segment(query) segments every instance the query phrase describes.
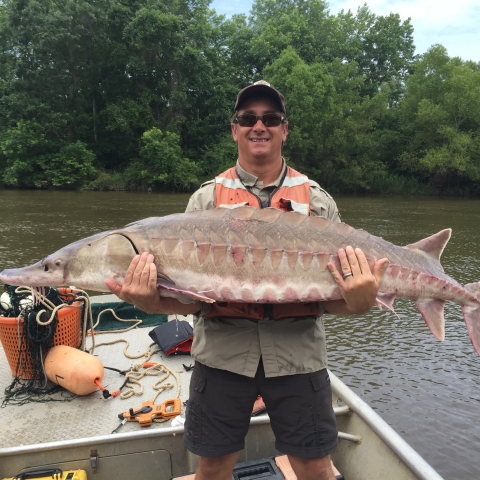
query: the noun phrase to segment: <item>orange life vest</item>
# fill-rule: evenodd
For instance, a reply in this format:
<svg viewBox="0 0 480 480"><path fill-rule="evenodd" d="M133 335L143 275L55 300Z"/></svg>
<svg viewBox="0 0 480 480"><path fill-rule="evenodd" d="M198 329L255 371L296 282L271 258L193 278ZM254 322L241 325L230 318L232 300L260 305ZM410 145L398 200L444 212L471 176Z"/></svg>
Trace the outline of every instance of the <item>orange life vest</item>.
<svg viewBox="0 0 480 480"><path fill-rule="evenodd" d="M261 199L246 188L238 176L235 167L229 169L215 178L216 207L234 207L248 205L258 208L272 207L285 211L295 211L308 215L310 214L310 185L308 177L287 166L284 179L282 181L280 186L274 191L267 204L262 204Z"/></svg>
<svg viewBox="0 0 480 480"><path fill-rule="evenodd" d="M310 186L308 177L287 166L285 177L279 186L270 198L268 204L263 204L259 198L247 189L238 176L234 166L215 178L216 206L231 208L248 205L258 208L272 207L285 211L296 211L308 215L310 214ZM211 310L203 317L210 318L223 317L261 320L267 317L277 320L288 317L320 316L323 312L318 302L306 303L268 304L225 303L211 303Z"/></svg>

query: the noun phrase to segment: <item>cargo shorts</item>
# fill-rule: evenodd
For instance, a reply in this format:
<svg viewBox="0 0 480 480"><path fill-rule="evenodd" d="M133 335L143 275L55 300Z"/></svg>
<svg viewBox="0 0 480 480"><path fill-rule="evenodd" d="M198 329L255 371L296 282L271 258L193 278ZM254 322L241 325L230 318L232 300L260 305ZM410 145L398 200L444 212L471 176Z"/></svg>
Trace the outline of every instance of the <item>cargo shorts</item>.
<svg viewBox="0 0 480 480"><path fill-rule="evenodd" d="M336 451L338 430L332 404L332 395L329 376L326 369L311 373L266 378L261 359L256 375L252 378L223 370L211 368L196 361L190 384L190 395L187 406L184 439L187 449L197 455L208 457L218 457L239 451L244 448L254 402L259 394L263 397L270 419L272 429L276 439L275 448L282 453L303 458L321 458Z"/></svg>

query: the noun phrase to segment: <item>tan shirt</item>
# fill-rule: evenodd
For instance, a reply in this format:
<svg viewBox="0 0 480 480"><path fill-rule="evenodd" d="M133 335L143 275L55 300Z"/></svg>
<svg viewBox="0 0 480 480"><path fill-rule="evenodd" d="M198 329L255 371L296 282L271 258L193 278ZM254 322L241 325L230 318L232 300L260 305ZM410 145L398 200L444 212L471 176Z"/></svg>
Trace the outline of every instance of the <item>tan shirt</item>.
<svg viewBox="0 0 480 480"><path fill-rule="evenodd" d="M208 312L209 306L205 303L199 315L194 318L194 339L191 353L194 359L210 367L221 369L254 378L261 356L263 360L266 377L271 377L302 373L310 373L327 367L327 360L324 325L321 317L305 317L299 318L291 317L280 320L266 320L256 321L245 319L223 318L207 319L201 315ZM310 207L313 215L326 217L335 222L341 222L336 204L330 195L315 182L310 179ZM285 163L280 175L274 183L265 186L254 176L244 171L237 162L237 172L242 182L263 201L267 200L271 194L280 183L286 168ZM203 184L190 198L186 211L211 209L215 207L215 180Z"/></svg>

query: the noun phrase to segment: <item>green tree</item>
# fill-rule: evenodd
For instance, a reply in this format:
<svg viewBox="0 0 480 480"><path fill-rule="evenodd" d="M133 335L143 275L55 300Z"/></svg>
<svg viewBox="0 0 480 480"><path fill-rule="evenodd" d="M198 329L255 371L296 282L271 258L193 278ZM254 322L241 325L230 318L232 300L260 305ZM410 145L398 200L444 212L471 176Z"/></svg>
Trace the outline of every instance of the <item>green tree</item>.
<svg viewBox="0 0 480 480"><path fill-rule="evenodd" d="M415 67L415 73L408 78L405 98L401 106L401 126L403 133L409 140L408 145L399 157L400 167L429 181L440 191L453 182L464 181L478 181L480 158L478 154L478 139L480 131L480 70L476 64L462 61L458 58L449 58L444 47L438 45L431 48L422 58Z"/></svg>
<svg viewBox="0 0 480 480"><path fill-rule="evenodd" d="M109 2L101 0L92 3L84 0L27 0L8 0L2 4L2 17L0 39L5 47L2 52L0 63L9 74L4 76L0 122L4 129L15 128L19 122L35 122L42 125L47 141L56 145L54 149L57 153L67 144L85 143L98 154L102 151L102 127L98 121L98 113L102 108L103 97L102 81L109 66L110 44L107 40L105 27L108 17Z"/></svg>
<svg viewBox="0 0 480 480"><path fill-rule="evenodd" d="M241 88L260 79L262 71L262 64L252 50L251 44L255 34L248 21L246 15L233 15L230 19L226 19L221 22L219 26L221 33L220 50L225 59L225 65L228 70L229 80L237 91Z"/></svg>
<svg viewBox="0 0 480 480"><path fill-rule="evenodd" d="M132 187L145 189L149 188L158 189L166 189L183 190L188 188L197 182L197 168L196 164L183 157L181 148L179 135L173 132L163 132L156 127L144 133L141 140L140 158L132 162L127 168L124 175Z"/></svg>
<svg viewBox="0 0 480 480"><path fill-rule="evenodd" d="M336 26L335 18L329 15L326 2L322 0L255 0L252 7L252 14L250 18L252 30L256 33L251 43L251 51L257 60L259 69L270 64L278 58L283 50L289 47L293 48L306 63L310 64L318 60L331 60L332 48L330 41L330 37Z"/></svg>
<svg viewBox="0 0 480 480"><path fill-rule="evenodd" d="M225 132L228 116L228 99L234 95L235 88L230 86L227 56L224 51L224 34L219 17L208 10L206 0L187 1L183 0L179 2L147 3L136 12L134 17L124 28L124 37L128 44L128 57L126 71L135 93L128 105L123 98L106 109L105 118L111 120L106 128L124 138L124 131L131 138L140 137L143 132L153 127L176 132L180 135L182 148L188 156L200 157L206 143L213 142L215 138ZM127 151L127 158L134 156L133 152ZM126 144L132 146L133 140L126 140ZM119 113L112 117L111 112ZM119 117L122 123L116 122Z"/></svg>
<svg viewBox="0 0 480 480"><path fill-rule="evenodd" d="M70 144L66 143L59 149L58 144L49 140L43 127L35 121L20 121L16 127L10 128L0 135L0 155L4 165L3 182L8 185L17 187L58 188L73 188L80 187L95 176L96 171L93 165L96 156L87 149L86 145L79 141Z"/></svg>
<svg viewBox="0 0 480 480"><path fill-rule="evenodd" d="M355 16L350 11L346 12L342 11L338 15L339 27L337 31L337 57L346 62L355 62L364 81L361 91L362 95L367 95L371 97L378 93L382 85L390 84L390 95L391 101L398 101L402 94L405 80L411 71L416 58L414 54L415 48L413 41L413 28L409 19L401 21L399 14L392 13L387 16L380 16L373 14L365 3L363 7L359 7Z"/></svg>
<svg viewBox="0 0 480 480"><path fill-rule="evenodd" d="M96 174L96 170L93 164L95 160L95 156L81 140L74 143L67 144L57 153L50 156L44 156L39 158L39 164L43 171L44 186L59 188L78 188L94 178Z"/></svg>
<svg viewBox="0 0 480 480"><path fill-rule="evenodd" d="M228 65L229 56L225 49L225 32L222 19L209 10L207 0L181 1L101 0L92 3L86 0L7 0L0 7L0 89L3 109L0 113L0 129L13 128L21 121L35 121L43 126L47 140L54 143L58 152L67 143L83 142L96 156L96 165L109 170L125 168L131 160L139 157L140 138L144 132L154 127L179 133L185 155L200 158L206 146L228 130L229 102L236 90L229 78L236 76Z"/></svg>
<svg viewBox="0 0 480 480"><path fill-rule="evenodd" d="M2 179L5 184L16 187L20 186L42 186L44 181L42 169L39 164L38 159L42 159L53 153L54 147L45 136L44 130L41 125L33 121L20 121L17 126L9 128L0 135L0 150L4 169Z"/></svg>

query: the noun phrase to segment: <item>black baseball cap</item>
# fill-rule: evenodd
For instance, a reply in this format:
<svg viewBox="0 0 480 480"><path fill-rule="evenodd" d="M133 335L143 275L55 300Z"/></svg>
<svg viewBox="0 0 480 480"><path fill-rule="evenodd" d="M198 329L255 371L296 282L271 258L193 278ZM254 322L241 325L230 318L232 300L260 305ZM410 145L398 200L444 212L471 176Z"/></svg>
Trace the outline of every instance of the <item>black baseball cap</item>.
<svg viewBox="0 0 480 480"><path fill-rule="evenodd" d="M243 89L238 93L235 105L234 111L236 112L247 99L252 96L257 95L262 95L271 98L281 109L282 113L286 115L285 102L284 96L277 90L264 80L260 80L248 86Z"/></svg>

